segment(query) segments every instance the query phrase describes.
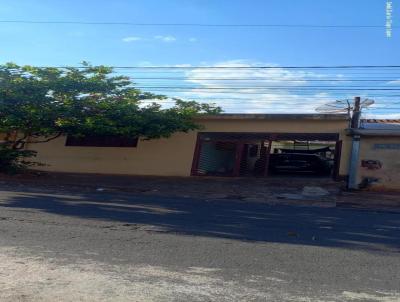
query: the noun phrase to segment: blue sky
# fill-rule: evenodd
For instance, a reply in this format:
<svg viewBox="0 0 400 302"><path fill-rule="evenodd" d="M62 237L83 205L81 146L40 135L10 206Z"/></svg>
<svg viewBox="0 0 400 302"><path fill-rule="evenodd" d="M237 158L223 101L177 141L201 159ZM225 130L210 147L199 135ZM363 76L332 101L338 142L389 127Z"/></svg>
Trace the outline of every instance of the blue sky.
<svg viewBox="0 0 400 302"><path fill-rule="evenodd" d="M186 64L194 66L226 65L231 66L286 65L400 65L400 29L394 28L392 38L386 37L384 28L364 29L246 28L221 28L165 27L160 26L148 27L88 25L11 24L3 23L0 27L0 62L12 61L21 64L44 65L75 65L84 59L94 64L117 65L171 65ZM0 0L0 20L101 21L118 22L157 23L276 24L356 24L385 25L386 11L386 0L367 1L363 0L299 0L293 1L271 0L197 0L117 0L53 1L24 0L12 1ZM270 111L279 104L298 104L292 93L279 90L280 94L263 95L258 97L265 102L258 102L256 107L246 100L233 102L221 101L231 111ZM273 74L263 74L259 76L273 76L276 82L282 77L293 77L306 80L325 76L329 78L336 77L337 73L300 74L287 70L279 70ZM183 84L199 87L210 87L211 83L196 79L198 70L178 74L186 79ZM215 98L219 95L195 91L175 94L177 96ZM398 25L400 2L393 0L393 25ZM318 99L318 95L312 95L308 102L320 103L328 96L334 99L340 96L335 93L325 93L324 98ZM381 110L374 112L392 116L398 112ZM391 80L400 77L400 73L390 74ZM239 74L244 77L254 77L254 73ZM224 97L237 97L232 92ZM217 76L206 70L208 76ZM232 70L223 76L232 76ZM388 85L398 85L393 81ZM257 94L250 101L257 99ZM392 98L381 103L389 102Z"/></svg>

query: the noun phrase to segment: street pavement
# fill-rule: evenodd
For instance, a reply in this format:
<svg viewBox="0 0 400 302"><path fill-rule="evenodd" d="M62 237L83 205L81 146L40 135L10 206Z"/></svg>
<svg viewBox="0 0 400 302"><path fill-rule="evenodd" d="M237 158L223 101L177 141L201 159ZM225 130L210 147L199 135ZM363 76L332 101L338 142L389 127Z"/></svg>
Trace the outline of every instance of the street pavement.
<svg viewBox="0 0 400 302"><path fill-rule="evenodd" d="M389 302L400 301L400 214L388 211L279 205L235 200L221 200L165 197L139 194L89 190L80 192L75 189L44 189L31 186L0 186L0 301L311 301L378 301Z"/></svg>

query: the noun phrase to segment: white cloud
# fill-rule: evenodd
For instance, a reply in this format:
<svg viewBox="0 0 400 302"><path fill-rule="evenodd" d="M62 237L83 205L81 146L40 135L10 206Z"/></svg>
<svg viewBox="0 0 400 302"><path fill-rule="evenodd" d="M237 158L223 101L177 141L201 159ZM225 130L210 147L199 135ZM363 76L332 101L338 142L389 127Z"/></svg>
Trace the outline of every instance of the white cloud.
<svg viewBox="0 0 400 302"><path fill-rule="evenodd" d="M193 65L189 64L176 64L174 65L170 66L172 67L190 67Z"/></svg>
<svg viewBox="0 0 400 302"><path fill-rule="evenodd" d="M126 37L121 40L124 42L133 42L142 40L142 38L137 36L128 36L130 37Z"/></svg>
<svg viewBox="0 0 400 302"><path fill-rule="evenodd" d="M173 42L177 40L174 36L169 35L165 36L161 35L156 35L158 36L154 36L154 39L169 43L169 42Z"/></svg>
<svg viewBox="0 0 400 302"><path fill-rule="evenodd" d="M269 112L276 113L310 113L315 112L315 108L330 101L336 101L335 97L326 92L308 92L296 91L295 89L310 85L309 79L320 79L327 78L327 75L306 71L298 71L281 68L261 69L247 67L268 66L279 66L272 64L250 62L243 60L232 60L214 64L209 67L236 67L231 69L205 68L192 69L186 73L186 83L192 84L191 87L196 86L188 92L183 92L181 96L188 99L193 98L200 101L214 102L221 106L226 112L261 113L265 113Z"/></svg>
<svg viewBox="0 0 400 302"><path fill-rule="evenodd" d="M136 36L129 36L122 39L123 42L127 42L146 41L159 41L163 42L168 43L174 42L178 40L175 36L169 35L157 35L149 38ZM194 43L198 41L197 38L193 37L190 38L186 40L189 42Z"/></svg>
<svg viewBox="0 0 400 302"><path fill-rule="evenodd" d="M216 103L229 113L315 113L318 106L344 99L353 100L354 93L344 93L340 91L330 90L323 88L313 89L309 86L321 86L334 87L350 83L351 79L348 75L339 75L331 72L298 70L282 68L275 64L242 60L231 60L212 64L208 62L203 62L198 66L202 68L196 68L189 64L169 65L163 65L163 67L192 67L187 69L175 70L172 76L178 79L163 81L159 86L168 87L164 89L156 89L154 92L170 96L165 100L160 102L165 107L171 106L173 97L209 103ZM363 111L367 115L397 118L400 114L392 115L393 111L384 109L389 107L388 98L370 95L366 92L360 95L363 99L372 97L375 101L374 105ZM250 68L249 67L272 66L277 68ZM235 67L233 68L205 68L201 66L210 67ZM159 66L147 62L147 66ZM146 81L143 85L150 85ZM300 90L306 88L311 90Z"/></svg>
<svg viewBox="0 0 400 302"><path fill-rule="evenodd" d="M387 82L387 84L392 85L399 85L400 83L400 79L396 80L395 80Z"/></svg>

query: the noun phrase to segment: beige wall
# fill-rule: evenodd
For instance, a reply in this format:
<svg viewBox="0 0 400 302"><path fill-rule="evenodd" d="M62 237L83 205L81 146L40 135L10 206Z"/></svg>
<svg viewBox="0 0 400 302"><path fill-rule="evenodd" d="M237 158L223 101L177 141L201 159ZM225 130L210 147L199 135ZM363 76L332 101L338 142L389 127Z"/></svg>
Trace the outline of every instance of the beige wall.
<svg viewBox="0 0 400 302"><path fill-rule="evenodd" d="M372 185L372 188L379 189L400 189L400 149L378 149L374 148L374 144L400 144L400 137L369 137L363 136L361 138L360 155L359 162L358 179L360 183L365 177L371 178L377 178L378 182ZM379 169L369 169L361 166L361 160L378 160L383 166Z"/></svg>
<svg viewBox="0 0 400 302"><path fill-rule="evenodd" d="M109 173L115 174L150 175L189 176L197 137L197 132L175 134L171 138L147 141L140 140L136 148L67 147L65 145L65 136L45 144L30 144L30 148L38 151L37 160L48 165L39 169L43 170L65 172ZM343 143L342 157L340 174L346 175L350 148L350 139L343 133L348 123L344 120L263 120L259 119L249 120L245 119L207 120L203 119L199 122L205 126L201 131L218 132L287 132L339 133Z"/></svg>
<svg viewBox="0 0 400 302"><path fill-rule="evenodd" d="M140 140L136 148L93 147L65 147L65 136L45 144L33 144L29 147L39 152L36 160L47 165L39 168L42 170L62 172L72 172L116 174L149 175L182 176L189 175L192 161L196 137L195 133L188 134L178 134L174 135L169 139L163 139L147 141Z"/></svg>
<svg viewBox="0 0 400 302"><path fill-rule="evenodd" d="M2 133L0 133L0 141L2 141L6 138L6 134Z"/></svg>

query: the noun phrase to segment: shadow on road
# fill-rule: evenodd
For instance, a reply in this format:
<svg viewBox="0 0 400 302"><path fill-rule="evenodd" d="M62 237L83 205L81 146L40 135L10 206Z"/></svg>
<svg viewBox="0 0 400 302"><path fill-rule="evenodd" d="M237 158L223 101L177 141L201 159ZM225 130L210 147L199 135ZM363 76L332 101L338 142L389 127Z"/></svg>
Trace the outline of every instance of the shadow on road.
<svg viewBox="0 0 400 302"><path fill-rule="evenodd" d="M243 202L239 201L209 201L180 198L168 198L152 196L143 196L124 194L103 193L59 194L17 193L11 194L0 203L0 207L28 209L34 209L48 213L85 219L90 219L129 224L135 224L156 226L161 232L251 241L309 245L370 250L387 250L400 251L400 214L390 213L353 210L346 209L287 206L273 206L265 204Z"/></svg>

